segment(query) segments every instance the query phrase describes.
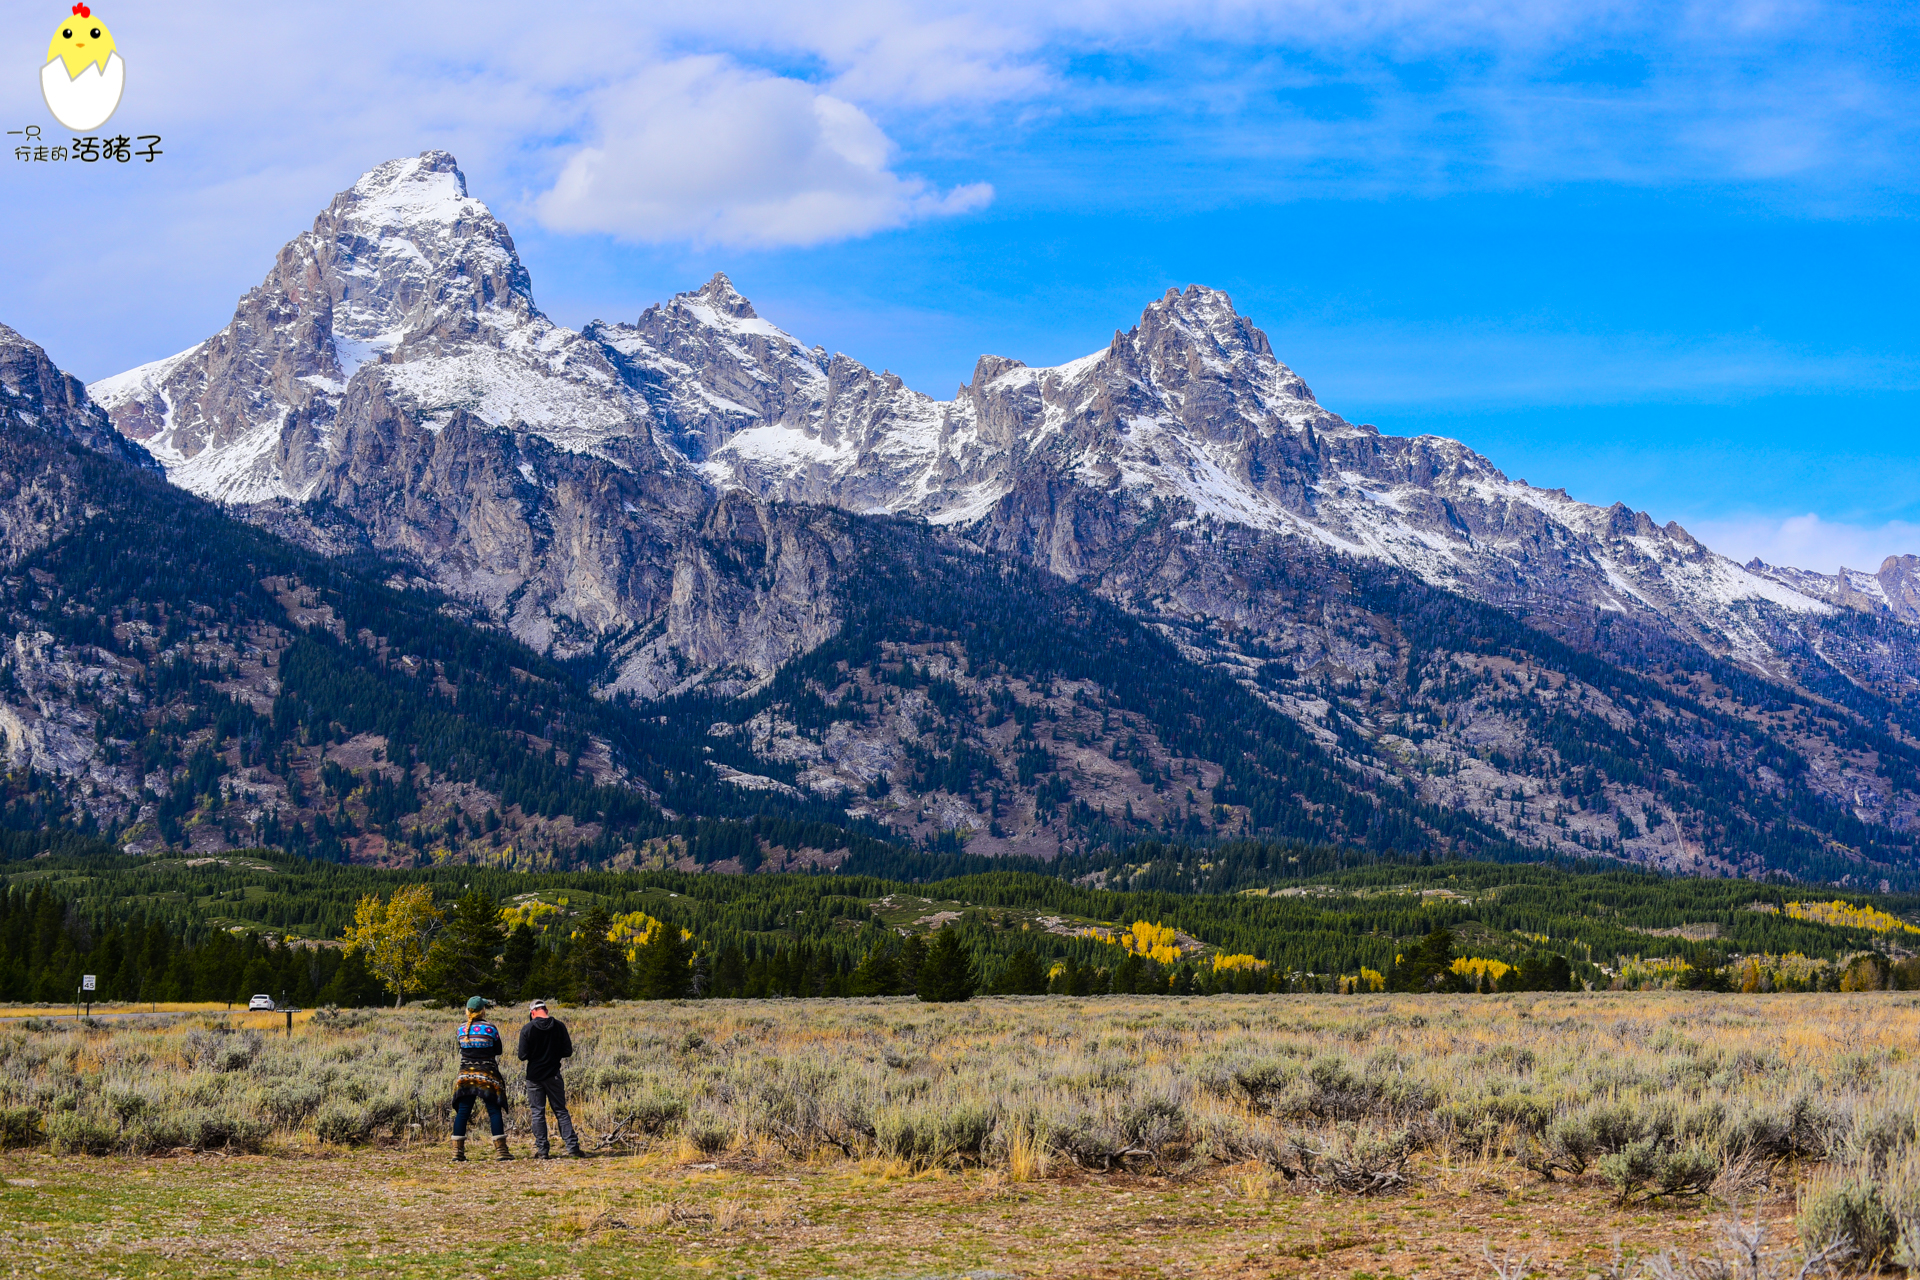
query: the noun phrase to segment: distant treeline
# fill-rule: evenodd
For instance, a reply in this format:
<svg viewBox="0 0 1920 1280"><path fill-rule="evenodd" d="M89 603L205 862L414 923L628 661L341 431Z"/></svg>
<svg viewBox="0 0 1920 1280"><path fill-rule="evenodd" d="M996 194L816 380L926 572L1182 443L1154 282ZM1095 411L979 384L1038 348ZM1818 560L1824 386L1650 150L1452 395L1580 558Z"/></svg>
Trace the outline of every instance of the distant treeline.
<svg viewBox="0 0 1920 1280"><path fill-rule="evenodd" d="M501 993L577 994L588 961L609 970L604 994L747 995L829 995L911 987L908 942L871 907L889 895L949 904L982 988L1033 987L1036 966L1047 990L1311 989L1370 970L1387 976L1435 931L1447 931L1453 954L1521 967L1561 956L1572 979L1602 984L1619 957L1661 958L1707 971L1738 955L1789 955L1834 959L1887 947L1883 935L1790 917L1779 907L1832 892L1731 880L1672 879L1612 868L1378 859L1347 866L1331 851L1249 842L1207 850L1147 843L1128 852L1135 861L1106 869L1107 889L1032 871L991 870L920 884L860 875L726 875L668 872L519 872L465 865L388 871L262 852L216 861L121 856L75 835L0 833L0 998L66 1000L81 972L96 972L113 998L220 999L257 992L345 1004L380 1000L373 979L336 949L261 943L253 934L338 939L360 898L424 884L446 911L470 894L500 906L530 893L569 899L568 927L527 933L501 977ZM691 975L683 991L636 959L577 956L581 915L598 908L614 916L640 911L692 936L680 964ZM1254 963L1216 973L1205 959L1133 966L1113 942L1036 927L1040 916L1163 924ZM1905 917L1920 904L1910 896L1844 894L1846 900ZM1675 935L1682 926L1719 935L1703 941ZM1195 892L1225 881L1238 891ZM508 937L495 949L507 964Z"/></svg>

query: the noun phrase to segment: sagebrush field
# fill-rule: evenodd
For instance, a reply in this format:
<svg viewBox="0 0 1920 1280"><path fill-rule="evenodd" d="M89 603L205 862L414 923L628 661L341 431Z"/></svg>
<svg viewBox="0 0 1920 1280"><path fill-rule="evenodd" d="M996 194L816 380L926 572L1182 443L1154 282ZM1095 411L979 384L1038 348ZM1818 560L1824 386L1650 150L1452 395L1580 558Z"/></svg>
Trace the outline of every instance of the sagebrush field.
<svg viewBox="0 0 1920 1280"><path fill-rule="evenodd" d="M516 1163L450 1165L451 1014L422 1009L318 1015L288 1037L210 1015L86 1025L48 1017L0 1023L4 1265L17 1273L217 1275L270 1265L299 1273L860 1276L1437 1275L1550 1274L1709 1274L1703 1255L1754 1254L1741 1273L1794 1275L1811 1252L1828 1268L1905 1266L1920 1240L1915 1162L1920 1000L1901 994L1749 996L1604 993L1478 997L997 998L941 1007L910 1001L714 1001L565 1010L579 1052L567 1070L575 1118L600 1160L531 1163L522 1108L509 1114Z"/></svg>

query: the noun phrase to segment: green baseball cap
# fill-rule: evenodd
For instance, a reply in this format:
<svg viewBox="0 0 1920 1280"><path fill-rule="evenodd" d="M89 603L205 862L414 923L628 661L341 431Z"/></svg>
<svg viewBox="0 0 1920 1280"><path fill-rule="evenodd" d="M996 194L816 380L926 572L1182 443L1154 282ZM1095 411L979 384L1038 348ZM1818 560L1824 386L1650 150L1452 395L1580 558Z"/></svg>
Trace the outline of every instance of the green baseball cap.
<svg viewBox="0 0 1920 1280"><path fill-rule="evenodd" d="M490 1007L494 1007L495 1002L480 996L473 996L467 1003L468 1012L477 1012Z"/></svg>

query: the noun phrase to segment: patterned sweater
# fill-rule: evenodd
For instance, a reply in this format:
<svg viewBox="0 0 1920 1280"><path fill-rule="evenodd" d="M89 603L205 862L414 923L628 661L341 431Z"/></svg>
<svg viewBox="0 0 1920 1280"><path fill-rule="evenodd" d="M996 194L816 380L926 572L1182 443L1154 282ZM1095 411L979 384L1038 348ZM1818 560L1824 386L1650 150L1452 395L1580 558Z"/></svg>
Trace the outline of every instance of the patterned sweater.
<svg viewBox="0 0 1920 1280"><path fill-rule="evenodd" d="M489 1098L504 1105L508 1100L505 1082L497 1067L497 1060L504 1047L498 1027L484 1020L461 1025L456 1034L461 1053L461 1067L456 1083L454 1098L456 1104L466 1099L484 1100Z"/></svg>

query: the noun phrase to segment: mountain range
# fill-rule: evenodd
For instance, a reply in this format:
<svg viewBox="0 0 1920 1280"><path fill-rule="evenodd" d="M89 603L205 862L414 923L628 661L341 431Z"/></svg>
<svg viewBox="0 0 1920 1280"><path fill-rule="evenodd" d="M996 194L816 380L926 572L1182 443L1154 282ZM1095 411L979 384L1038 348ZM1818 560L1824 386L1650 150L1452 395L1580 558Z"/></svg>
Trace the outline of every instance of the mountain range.
<svg viewBox="0 0 1920 1280"><path fill-rule="evenodd" d="M1281 838L1477 856L1610 856L1676 871L1906 884L1920 872L1920 557L1832 575L1721 557L1676 525L1515 481L1456 440L1388 435L1330 412L1223 292L1170 289L1103 350L1051 369L986 355L950 400L937 400L772 325L722 275L624 322L563 329L540 312L512 239L441 151L370 170L286 246L222 331L191 349L80 389L10 330L0 350L12 434L62 441L5 480L8 573L92 527L60 457L151 470L323 572L358 572L449 620L517 643L619 716L671 725L726 789L914 847L1047 857L1144 839ZM100 777L111 736L46 673L76 660L16 613L7 727L12 763L96 786L95 819L154 834L146 812L171 779ZM595 785L638 785L682 819L604 730ZM287 778L270 770L250 805L313 815L293 799L318 756ZM411 857L460 854L467 838L422 840L401 820ZM281 583L281 633L311 626L299 590ZM390 745L367 743L335 765L364 779ZM599 829L595 857L635 856ZM274 697L267 663L254 693Z"/></svg>

